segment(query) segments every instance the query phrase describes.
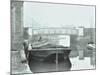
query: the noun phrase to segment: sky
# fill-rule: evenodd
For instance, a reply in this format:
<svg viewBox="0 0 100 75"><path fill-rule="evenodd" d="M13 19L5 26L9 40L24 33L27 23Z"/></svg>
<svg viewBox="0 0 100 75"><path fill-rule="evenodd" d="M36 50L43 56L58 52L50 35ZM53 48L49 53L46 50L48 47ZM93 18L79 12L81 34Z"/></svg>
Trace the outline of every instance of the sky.
<svg viewBox="0 0 100 75"><path fill-rule="evenodd" d="M73 27L84 26L86 28L94 28L95 26L95 7L93 6L88 6L72 5L56 4L40 3L28 2L24 2L24 12L23 10L24 18L24 26L27 27L41 28L46 27L68 27L73 26L71 27L75 26Z"/></svg>

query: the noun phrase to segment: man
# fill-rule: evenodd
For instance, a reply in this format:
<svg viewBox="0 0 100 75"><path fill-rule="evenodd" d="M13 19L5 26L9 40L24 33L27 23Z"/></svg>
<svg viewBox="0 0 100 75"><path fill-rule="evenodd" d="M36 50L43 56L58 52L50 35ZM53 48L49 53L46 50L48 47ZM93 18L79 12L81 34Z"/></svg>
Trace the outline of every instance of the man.
<svg viewBox="0 0 100 75"><path fill-rule="evenodd" d="M22 61L22 63L26 63L28 58L28 47L29 43L28 40L26 40L23 42L24 50L25 51L21 51L21 54L23 58ZM23 57L23 55L24 55L24 56Z"/></svg>

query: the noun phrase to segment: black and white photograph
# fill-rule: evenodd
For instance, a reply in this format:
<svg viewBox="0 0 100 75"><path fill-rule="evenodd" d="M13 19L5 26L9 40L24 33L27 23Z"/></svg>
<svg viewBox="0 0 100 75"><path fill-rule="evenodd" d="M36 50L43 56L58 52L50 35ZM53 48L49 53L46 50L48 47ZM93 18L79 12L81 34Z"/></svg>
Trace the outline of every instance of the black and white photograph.
<svg viewBox="0 0 100 75"><path fill-rule="evenodd" d="M10 10L11 18L11 62L10 60L11 66L11 74L14 75L23 75L39 73L59 72L75 71L90 70L95 70L96 68L96 6L94 5L89 5L73 4L65 3L45 2L33 1L15 0L11 0L10 6L11 12Z"/></svg>

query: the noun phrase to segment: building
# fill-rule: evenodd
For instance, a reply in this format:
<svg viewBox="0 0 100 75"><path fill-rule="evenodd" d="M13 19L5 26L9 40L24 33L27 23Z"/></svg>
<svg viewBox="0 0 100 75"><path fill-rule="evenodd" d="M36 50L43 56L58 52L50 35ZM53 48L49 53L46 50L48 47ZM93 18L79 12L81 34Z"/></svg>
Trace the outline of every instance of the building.
<svg viewBox="0 0 100 75"><path fill-rule="evenodd" d="M14 50L18 50L22 49L22 45L21 45L23 41L23 1L17 2L19 1L11 1L11 49Z"/></svg>

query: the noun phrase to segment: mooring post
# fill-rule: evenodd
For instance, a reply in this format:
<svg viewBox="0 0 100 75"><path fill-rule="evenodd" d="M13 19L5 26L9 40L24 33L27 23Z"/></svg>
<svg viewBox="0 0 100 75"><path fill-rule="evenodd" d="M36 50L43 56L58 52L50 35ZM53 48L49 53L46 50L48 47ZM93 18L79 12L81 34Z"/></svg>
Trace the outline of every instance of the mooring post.
<svg viewBox="0 0 100 75"><path fill-rule="evenodd" d="M58 71L58 50L56 48L56 71Z"/></svg>

